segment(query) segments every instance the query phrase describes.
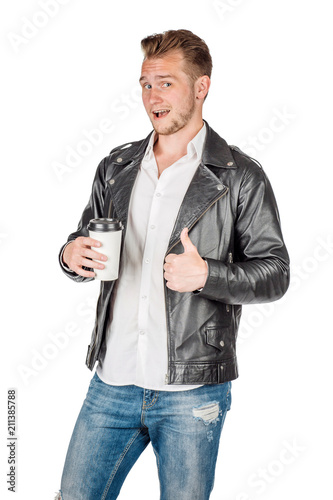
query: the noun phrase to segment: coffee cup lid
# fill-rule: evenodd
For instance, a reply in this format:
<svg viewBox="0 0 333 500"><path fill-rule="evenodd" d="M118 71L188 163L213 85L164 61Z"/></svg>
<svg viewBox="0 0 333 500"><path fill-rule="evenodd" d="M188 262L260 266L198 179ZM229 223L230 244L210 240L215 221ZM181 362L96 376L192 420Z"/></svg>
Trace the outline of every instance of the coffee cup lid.
<svg viewBox="0 0 333 500"><path fill-rule="evenodd" d="M117 231L123 229L122 223L118 220L117 219L103 218L99 218L95 219L91 219L87 227L88 231L102 232Z"/></svg>

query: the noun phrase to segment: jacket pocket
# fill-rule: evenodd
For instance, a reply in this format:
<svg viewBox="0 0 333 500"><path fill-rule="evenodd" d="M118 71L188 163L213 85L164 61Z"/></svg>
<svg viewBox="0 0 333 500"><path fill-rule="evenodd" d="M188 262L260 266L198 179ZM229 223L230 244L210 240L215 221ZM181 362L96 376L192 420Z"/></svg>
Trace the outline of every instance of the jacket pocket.
<svg viewBox="0 0 333 500"><path fill-rule="evenodd" d="M215 327L210 327L205 329L206 343L207 344L214 347L220 351L227 353L230 349L230 328L226 327L221 328Z"/></svg>

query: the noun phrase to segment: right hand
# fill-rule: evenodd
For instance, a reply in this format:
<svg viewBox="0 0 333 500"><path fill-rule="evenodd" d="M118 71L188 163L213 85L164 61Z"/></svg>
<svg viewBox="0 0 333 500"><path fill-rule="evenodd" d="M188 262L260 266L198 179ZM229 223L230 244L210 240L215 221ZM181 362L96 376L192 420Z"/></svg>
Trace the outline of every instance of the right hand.
<svg viewBox="0 0 333 500"><path fill-rule="evenodd" d="M69 244L68 244L63 253L63 262L72 270L84 277L95 277L95 273L90 271L84 270L82 266L99 269L104 269L105 265L95 262L91 259L106 261L107 259L106 255L97 252L90 247L100 247L102 243L89 237L78 237Z"/></svg>

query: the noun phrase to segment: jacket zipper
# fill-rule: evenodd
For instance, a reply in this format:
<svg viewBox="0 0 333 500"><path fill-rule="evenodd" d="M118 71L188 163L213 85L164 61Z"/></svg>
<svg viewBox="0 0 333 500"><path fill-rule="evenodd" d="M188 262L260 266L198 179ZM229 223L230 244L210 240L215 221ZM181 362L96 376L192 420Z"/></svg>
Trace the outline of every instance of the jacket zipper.
<svg viewBox="0 0 333 500"><path fill-rule="evenodd" d="M111 198L108 212L108 218L111 218L112 204L112 200Z"/></svg>
<svg viewBox="0 0 333 500"><path fill-rule="evenodd" d="M201 215L188 229L188 231L196 224L211 207L220 199L230 190L228 189L230 188L226 187L225 191L212 203L207 208ZM165 258L169 252L170 254L171 249L179 243L180 239L178 239L170 248L166 255L165 254Z"/></svg>
<svg viewBox="0 0 333 500"><path fill-rule="evenodd" d="M221 194L214 202L210 204L207 208L201 215L188 229L188 232L195 225L212 206L219 200L230 190L227 186L225 190L225 191L221 193ZM168 372L165 376L165 381L167 385L169 383L170 373L169 365L170 355L170 346L169 329L167 324L167 339L168 359ZM165 258L175 245L179 243L180 239L178 239L170 248L165 256ZM167 305L165 299L165 305L166 319L168 316ZM166 287L165 283L163 287ZM167 318L167 322L169 324L168 319Z"/></svg>
<svg viewBox="0 0 333 500"><path fill-rule="evenodd" d="M97 335L98 323L96 327L96 332L94 337L92 345L89 345L88 355L87 359L89 365L90 363L90 362L93 350L95 346L97 339ZM97 305L98 305L97 303L96 308L97 310ZM96 315L97 315L97 311L96 311Z"/></svg>
<svg viewBox="0 0 333 500"><path fill-rule="evenodd" d="M228 255L228 263L231 264L233 263L233 256L232 252L229 252ZM226 312L229 313L230 311L230 305L228 304L226 304Z"/></svg>
<svg viewBox="0 0 333 500"><path fill-rule="evenodd" d="M97 327L96 329L96 334L94 338L93 344L90 346L89 347L88 355L87 358L88 364L90 364L91 356L92 356L92 352L95 346L97 338ZM111 198L108 212L108 218L111 218L112 204L112 200Z"/></svg>

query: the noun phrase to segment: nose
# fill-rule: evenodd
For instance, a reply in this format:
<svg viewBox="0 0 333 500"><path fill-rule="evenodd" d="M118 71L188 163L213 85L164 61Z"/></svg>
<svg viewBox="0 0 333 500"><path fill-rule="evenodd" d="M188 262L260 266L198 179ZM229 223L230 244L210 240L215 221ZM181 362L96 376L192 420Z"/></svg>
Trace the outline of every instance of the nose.
<svg viewBox="0 0 333 500"><path fill-rule="evenodd" d="M159 89L155 88L152 88L150 91L149 96L149 100L150 104L154 105L155 104L161 103L163 100L161 95Z"/></svg>

